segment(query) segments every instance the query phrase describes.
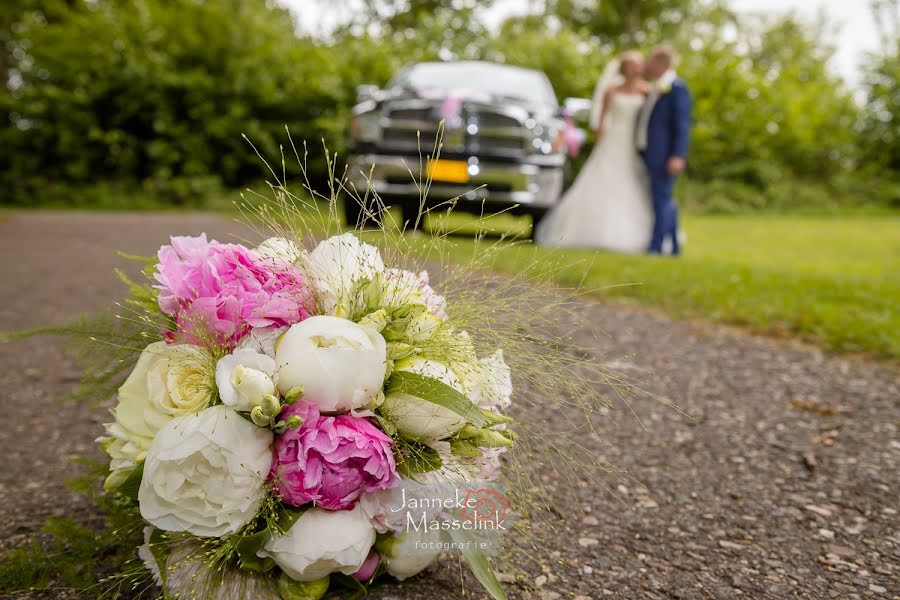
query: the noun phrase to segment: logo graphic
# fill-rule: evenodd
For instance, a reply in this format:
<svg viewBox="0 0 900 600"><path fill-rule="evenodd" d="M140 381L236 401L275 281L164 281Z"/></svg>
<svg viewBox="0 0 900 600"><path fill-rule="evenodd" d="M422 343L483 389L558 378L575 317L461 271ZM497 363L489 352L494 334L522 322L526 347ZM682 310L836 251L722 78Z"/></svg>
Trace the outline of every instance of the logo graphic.
<svg viewBox="0 0 900 600"><path fill-rule="evenodd" d="M476 528L482 529L493 528L502 528L509 508L509 501L497 491L486 488L468 490L462 512L462 518L475 524Z"/></svg>

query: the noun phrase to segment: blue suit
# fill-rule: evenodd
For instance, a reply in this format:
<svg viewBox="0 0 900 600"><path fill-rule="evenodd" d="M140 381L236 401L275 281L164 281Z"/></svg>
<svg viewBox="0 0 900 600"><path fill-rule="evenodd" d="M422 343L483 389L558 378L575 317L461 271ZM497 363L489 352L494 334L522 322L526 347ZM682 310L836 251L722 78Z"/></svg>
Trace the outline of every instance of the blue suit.
<svg viewBox="0 0 900 600"><path fill-rule="evenodd" d="M670 157L687 158L690 132L692 103L691 96L683 80L676 78L667 92L660 94L652 109L647 126L647 145L641 154L649 172L652 204L655 217L655 221L649 249L650 253L661 253L665 237L671 237L673 254L679 254L677 206L672 196L675 177L667 172L667 163Z"/></svg>

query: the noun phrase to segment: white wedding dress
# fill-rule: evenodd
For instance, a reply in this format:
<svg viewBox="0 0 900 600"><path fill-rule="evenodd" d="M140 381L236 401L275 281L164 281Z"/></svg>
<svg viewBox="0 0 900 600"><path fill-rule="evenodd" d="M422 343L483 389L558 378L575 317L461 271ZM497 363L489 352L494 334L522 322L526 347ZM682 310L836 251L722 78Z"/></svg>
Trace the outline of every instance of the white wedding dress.
<svg viewBox="0 0 900 600"><path fill-rule="evenodd" d="M644 102L643 95L618 93L612 96L601 141L595 146L576 179L557 206L538 224L535 239L540 245L606 249L626 253L642 253L648 249L654 218L649 197L649 182L645 167L635 148L634 135L638 113Z"/></svg>

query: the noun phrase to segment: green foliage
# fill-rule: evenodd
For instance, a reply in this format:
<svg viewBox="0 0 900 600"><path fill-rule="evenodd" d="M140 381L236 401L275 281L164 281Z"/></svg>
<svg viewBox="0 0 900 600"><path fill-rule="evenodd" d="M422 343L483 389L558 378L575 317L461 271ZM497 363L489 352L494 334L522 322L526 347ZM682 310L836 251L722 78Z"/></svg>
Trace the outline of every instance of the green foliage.
<svg viewBox="0 0 900 600"><path fill-rule="evenodd" d="M290 14L261 0L224 0L209 2L147 0L137 5L106 0L87 2L78 0L59 11L59 19L50 20L40 11L27 12L13 27L13 70L20 81L0 97L0 105L10 116L10 123L0 131L0 142L7 150L12 162L3 175L19 189L13 199L26 204L30 193L52 181L87 182L103 178L139 182L154 193L182 202L216 184L215 176L228 186L264 176L261 164L240 136L245 133L264 154L275 157L286 124L312 139L340 137L330 117L334 106L350 104L340 77L329 67L328 49L295 37Z"/></svg>
<svg viewBox="0 0 900 600"><path fill-rule="evenodd" d="M307 170L314 186L328 178L321 142L343 155L347 120L360 83L384 85L401 66L426 59L487 59L545 70L560 98L589 96L604 65L625 46L646 48L656 40L671 39L683 56L679 70L689 83L695 99L695 122L689 167L691 179L717 187L713 211L725 204L748 207L777 204L770 197L788 197L776 188L791 179L814 180L844 193L855 187L864 203L898 203L898 50L890 28L884 31L883 53L873 58L866 72L867 105L860 107L826 65L831 55L824 24L804 23L791 16L772 20L737 16L720 2L693 0L548 0L540 12L508 18L495 32L486 28L480 19L489 3L466 0L365 0L368 10L350 13L335 32L298 37L290 14L266 0L143 0L137 4L105 0L15 0L0 8L0 72L10 84L0 92L0 141L9 159L0 169L5 203L126 208L215 205L223 190L271 176L241 135L245 134L277 170L285 126L313 149ZM877 0L878 24L888 23L897 0ZM720 181L734 182L732 198L719 198L729 187Z"/></svg>
<svg viewBox="0 0 900 600"><path fill-rule="evenodd" d="M554 249L519 245L498 252L486 266L518 274L537 264L544 265L543 276L557 283L593 290L610 301L634 301L659 307L676 316L686 316L745 326L759 333L797 337L834 351L859 352L894 358L900 357L900 314L894 309L900 302L900 285L895 274L900 271L900 255L897 244L900 219L894 214L855 215L844 212L829 216L790 215L688 216L683 223L687 237L683 256L676 261L666 257L634 256L579 250ZM477 242L457 238L445 246L450 257L465 265L478 250ZM471 218L458 214L453 221Z"/></svg>
<svg viewBox="0 0 900 600"><path fill-rule="evenodd" d="M436 379L407 371L395 371L385 387L385 394L399 393L413 396L438 405L466 418L468 422L480 427L487 424L486 417L461 393L452 387Z"/></svg>
<svg viewBox="0 0 900 600"><path fill-rule="evenodd" d="M718 28L689 28L690 41L679 69L690 85L695 103L690 161L692 173L702 179L737 180L761 190L790 174L804 177L827 178L855 167L857 109L850 95L826 69L830 51L819 42L817 31L803 27L790 17L770 23L734 23L728 15L708 16L721 27L733 26L734 39L726 39Z"/></svg>
<svg viewBox="0 0 900 600"><path fill-rule="evenodd" d="M596 45L589 42L582 36L569 29L551 30L544 18L530 16L506 20L498 35L488 39L481 57L489 60L541 70L548 75L559 98L572 97L590 97L597 79L611 55L597 51Z"/></svg>
<svg viewBox="0 0 900 600"><path fill-rule="evenodd" d="M398 450L397 470L406 477L414 479L423 473L439 470L443 465L441 457L435 449L422 443L410 440L401 436L394 436L394 442Z"/></svg>
<svg viewBox="0 0 900 600"><path fill-rule="evenodd" d="M869 100L863 115L863 126L861 138L864 146L864 156L875 168L892 173L895 180L900 179L900 84L900 44L895 43L893 50L880 57L874 57L865 74L865 83ZM900 206L900 195L896 195L895 200Z"/></svg>
<svg viewBox="0 0 900 600"><path fill-rule="evenodd" d="M609 40L618 45L623 44L633 46L652 40L667 39L678 28L685 15L690 13L698 3L694 0L547 0L547 14L555 16L574 29Z"/></svg>
<svg viewBox="0 0 900 600"><path fill-rule="evenodd" d="M449 533L454 542L460 545L463 558L478 581L494 600L507 600L507 597L492 568L487 558L479 548L474 537L471 532L463 530L454 530Z"/></svg>
<svg viewBox="0 0 900 600"><path fill-rule="evenodd" d="M70 482L70 486L74 491L88 495L96 504L102 523L100 528L88 527L69 517L49 517L40 536L30 540L22 547L6 551L0 562L0 592L15 593L30 589L61 588L99 592L98 583L112 573L123 573L105 582L110 590L121 589L144 580L150 575L134 560L136 547L142 543L142 522L136 507L102 494L99 483L105 475L105 468L91 464L86 473Z"/></svg>

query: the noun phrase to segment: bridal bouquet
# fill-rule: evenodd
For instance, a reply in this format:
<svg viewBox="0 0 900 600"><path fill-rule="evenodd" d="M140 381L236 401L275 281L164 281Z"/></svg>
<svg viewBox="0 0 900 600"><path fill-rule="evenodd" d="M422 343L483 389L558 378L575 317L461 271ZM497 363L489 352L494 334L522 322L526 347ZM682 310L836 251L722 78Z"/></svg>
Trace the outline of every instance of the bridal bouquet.
<svg viewBox="0 0 900 600"><path fill-rule="evenodd" d="M149 285L132 285L131 305L144 307L143 323L154 323L158 334L143 350L118 392L112 419L99 441L111 460L104 490L136 505L144 524L144 541L138 553L165 597L198 598L314 600L341 589L359 593L386 575L403 581L430 566L451 542L457 544L474 574L494 598L505 597L484 555L486 531L503 531L508 505L495 482L503 454L517 440L505 411L511 402L511 375L501 350L480 357L468 333L455 327L444 298L430 286L428 275L386 266L379 250L351 233L329 236L308 251L287 237L270 237L254 248L197 237L173 237L148 264Z"/></svg>

